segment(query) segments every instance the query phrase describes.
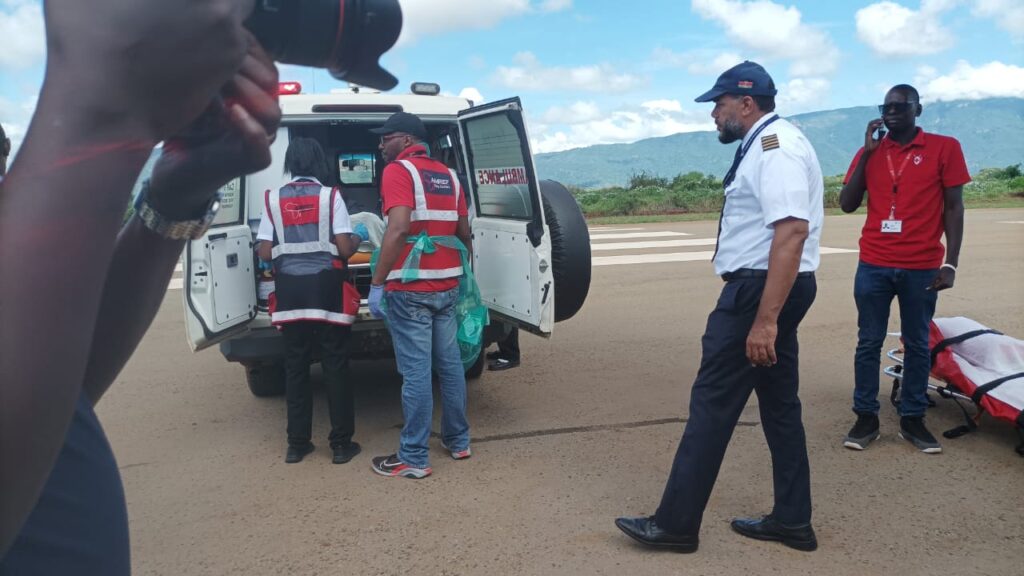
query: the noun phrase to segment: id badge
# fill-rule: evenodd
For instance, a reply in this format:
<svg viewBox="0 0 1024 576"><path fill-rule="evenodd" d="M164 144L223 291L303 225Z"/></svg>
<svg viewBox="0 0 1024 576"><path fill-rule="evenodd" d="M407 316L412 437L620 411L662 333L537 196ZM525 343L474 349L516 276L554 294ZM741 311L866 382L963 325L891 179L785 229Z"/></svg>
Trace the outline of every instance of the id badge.
<svg viewBox="0 0 1024 576"><path fill-rule="evenodd" d="M881 233L901 233L902 229L902 220L894 220L890 219L881 221Z"/></svg>

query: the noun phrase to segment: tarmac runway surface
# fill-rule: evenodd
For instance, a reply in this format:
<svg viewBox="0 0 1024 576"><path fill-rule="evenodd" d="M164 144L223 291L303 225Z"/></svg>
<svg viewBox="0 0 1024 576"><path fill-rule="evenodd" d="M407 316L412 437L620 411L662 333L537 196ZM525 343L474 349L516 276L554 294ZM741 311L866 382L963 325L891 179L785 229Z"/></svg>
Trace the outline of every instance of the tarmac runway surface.
<svg viewBox="0 0 1024 576"><path fill-rule="evenodd" d="M708 262L714 247L715 221L593 227L593 282L587 303L575 318L557 325L550 341L522 334L523 365L501 373L488 372L468 386L474 456L466 461L451 461L435 439L432 445L433 476L421 481L378 477L370 469L370 457L395 452L401 423L400 380L391 361L355 361L357 433L364 452L345 466L330 463L326 399L318 385L314 419L315 452L298 465L285 465L285 408L283 398L256 399L247 390L241 366L225 362L216 348L192 355L185 343L180 281L172 284L159 315L132 360L98 408L120 464L128 499L134 572L141 575L399 574L494 575L627 574L759 575L763 574L1008 576L1021 573L1024 554L1024 459L1012 450L1020 440L1009 425L986 418L977 433L943 442L944 454L925 456L897 437L898 418L888 400L889 380L882 380L882 437L863 453L844 449L841 441L855 418L850 410L856 319L852 290L862 215L826 218L817 300L801 327L801 389L811 466L818 552L804 553L734 535L727 524L732 517L767 513L772 505L771 466L753 395L740 420L704 518L700 550L691 556L656 552L638 546L615 528L614 517L654 513L687 415L689 392L700 358L700 336L722 284ZM937 316L964 316L1024 339L1024 210L969 210L956 287L940 294ZM940 401L926 419L935 436L962 423L961 412L949 401ZM890 330L900 330L895 305Z"/></svg>

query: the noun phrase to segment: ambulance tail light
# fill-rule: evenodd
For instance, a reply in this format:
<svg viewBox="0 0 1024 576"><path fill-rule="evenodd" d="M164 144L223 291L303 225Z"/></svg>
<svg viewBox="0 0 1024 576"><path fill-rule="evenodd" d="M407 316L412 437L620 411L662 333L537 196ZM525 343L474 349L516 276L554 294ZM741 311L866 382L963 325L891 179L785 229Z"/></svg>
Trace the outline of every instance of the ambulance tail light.
<svg viewBox="0 0 1024 576"><path fill-rule="evenodd" d="M296 82L280 82L278 92L279 95L297 95L301 93L302 87L300 83Z"/></svg>

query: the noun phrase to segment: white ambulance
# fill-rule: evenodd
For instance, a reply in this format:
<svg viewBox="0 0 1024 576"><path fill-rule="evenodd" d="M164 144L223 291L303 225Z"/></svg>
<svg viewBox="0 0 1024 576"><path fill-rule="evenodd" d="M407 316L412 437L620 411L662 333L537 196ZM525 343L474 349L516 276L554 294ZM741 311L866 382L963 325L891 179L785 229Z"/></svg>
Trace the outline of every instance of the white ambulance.
<svg viewBox="0 0 1024 576"><path fill-rule="evenodd" d="M381 93L355 87L326 94L303 94L298 83L282 83L280 102L284 117L272 150L272 163L267 169L229 183L223 190L220 213L204 238L188 243L184 257L184 305L188 340L194 352L218 343L225 359L242 364L250 390L259 397L284 393L283 341L258 300L261 273L255 253L255 235L264 207L264 193L285 183L283 160L291 137L312 137L319 141L331 162L334 181L323 184L340 186L350 214L369 212L380 216L380 179L384 166L378 148L379 137L368 131L381 125L393 112L404 111L419 115L428 129L431 155L456 171L469 193L473 248L472 263L484 302L490 310L491 324L485 332L485 346L502 338L514 326L548 338L555 322L570 318L582 307L589 289L591 269L589 235L581 211L569 191L558 182L539 180L534 167L522 108L518 97L477 106L465 98L442 96L436 84L414 83L410 94ZM350 346L352 360L394 356L384 322L370 317L366 304L370 275L367 253L351 258L348 273L364 298ZM466 375L478 378L484 365L483 353Z"/></svg>

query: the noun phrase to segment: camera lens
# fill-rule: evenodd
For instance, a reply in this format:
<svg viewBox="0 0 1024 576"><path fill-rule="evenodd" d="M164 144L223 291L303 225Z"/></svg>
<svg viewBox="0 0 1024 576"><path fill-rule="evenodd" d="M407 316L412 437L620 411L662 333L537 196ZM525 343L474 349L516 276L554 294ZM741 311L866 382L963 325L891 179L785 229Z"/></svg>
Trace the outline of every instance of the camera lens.
<svg viewBox="0 0 1024 576"><path fill-rule="evenodd" d="M401 31L402 15L398 0L258 0L255 9L246 24L269 53L279 62L327 69L335 78L364 86L386 90L394 87L399 81L379 65L379 57L394 45Z"/></svg>

